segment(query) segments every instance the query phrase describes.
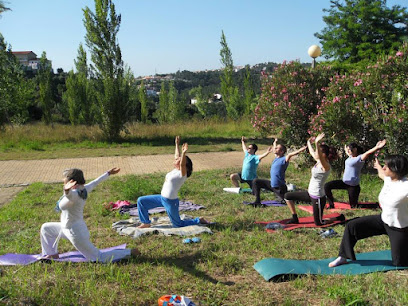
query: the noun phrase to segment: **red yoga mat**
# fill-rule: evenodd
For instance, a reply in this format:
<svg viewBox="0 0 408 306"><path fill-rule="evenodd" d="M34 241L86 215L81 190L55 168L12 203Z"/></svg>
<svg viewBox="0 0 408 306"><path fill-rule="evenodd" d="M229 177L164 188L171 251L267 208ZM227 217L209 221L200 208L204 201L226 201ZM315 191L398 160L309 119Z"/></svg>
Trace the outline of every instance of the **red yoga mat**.
<svg viewBox="0 0 408 306"><path fill-rule="evenodd" d="M283 225L284 225L283 231L284 230L292 230L298 228L321 228L328 227L339 224L343 223L345 221L335 221L331 223L319 226L315 225L313 216L309 216L311 217L300 217L299 220L299 224L285 224L289 219L282 220L278 220L266 222L260 221L262 222L255 222L256 224L260 224L265 226L269 223L279 223ZM322 219L333 218L340 216L340 214L338 213L334 213L332 214L324 215ZM265 229L267 232L272 233L276 231L276 230L269 229Z"/></svg>
<svg viewBox="0 0 408 306"><path fill-rule="evenodd" d="M357 208L351 208L350 204L349 203L341 202L334 202L334 204L335 208L328 211L333 212L338 212L344 210L350 210L355 209ZM379 204L376 202L359 202L357 209L373 209L379 208ZM297 208L310 213L313 214L313 207L310 205L298 205ZM328 209L328 203L325 208Z"/></svg>

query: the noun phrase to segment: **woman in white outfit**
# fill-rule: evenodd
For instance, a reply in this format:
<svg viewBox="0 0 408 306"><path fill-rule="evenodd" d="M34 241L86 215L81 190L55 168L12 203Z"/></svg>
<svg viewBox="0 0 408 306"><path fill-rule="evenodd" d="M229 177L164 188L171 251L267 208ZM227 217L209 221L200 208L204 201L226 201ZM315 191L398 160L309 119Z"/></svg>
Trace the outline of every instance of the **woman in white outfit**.
<svg viewBox="0 0 408 306"><path fill-rule="evenodd" d="M82 170L78 169L68 169L63 172L64 178L64 193L58 204L61 214L60 222L49 222L42 225L40 232L43 258L48 259L55 259L59 258L58 249L58 243L60 238L68 239L73 245L84 257L90 261L109 262L129 257L138 255L139 253L137 249L114 250L103 253L91 243L89 231L83 217L83 210L89 193L100 183L104 181L111 175L118 173L121 169L113 168L86 185Z"/></svg>

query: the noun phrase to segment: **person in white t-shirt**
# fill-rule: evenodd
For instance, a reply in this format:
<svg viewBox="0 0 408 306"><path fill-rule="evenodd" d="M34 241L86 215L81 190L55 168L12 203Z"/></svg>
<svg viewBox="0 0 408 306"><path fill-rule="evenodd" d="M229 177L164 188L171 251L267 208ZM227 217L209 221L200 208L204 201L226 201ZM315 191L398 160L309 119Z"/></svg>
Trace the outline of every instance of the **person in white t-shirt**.
<svg viewBox="0 0 408 306"><path fill-rule="evenodd" d="M138 212L141 223L138 227L141 228L147 228L151 226L151 222L149 218L148 210L157 207L163 206L165 209L174 227L181 227L199 224L208 224L209 222L203 218L197 218L190 220L181 220L179 213L179 204L178 193L182 185L183 185L187 178L191 176L193 169L193 165L191 159L186 154L189 145L185 142L182 146L182 152L180 156L179 148L180 138L176 135L175 142L175 154L174 169L166 174L165 180L160 195L151 195L139 197L137 203Z"/></svg>
<svg viewBox="0 0 408 306"><path fill-rule="evenodd" d="M382 168L377 158L374 165L377 170L379 177L384 180L384 185L379 195L379 202L383 212L379 215L366 216L354 219L347 223L344 233L339 252L339 257L333 261L329 263L329 267L334 267L348 263L347 259L356 260L354 251L354 247L358 240L379 235L388 235L391 246L392 263L396 266L408 266L408 181L407 177L408 171L408 161L404 156L398 155L390 155L385 160L385 164Z"/></svg>
<svg viewBox="0 0 408 306"><path fill-rule="evenodd" d="M58 241L62 238L69 240L78 251L87 259L94 262L96 261L105 263L141 254L137 249L112 250L107 252L102 252L91 243L89 231L83 217L83 211L89 193L100 183L104 181L110 176L119 172L120 168L113 168L86 185L85 180L82 170L74 168L63 171L64 181L64 192L57 204L58 208L61 212L60 222L49 222L42 224L40 232L43 259L59 259L58 246Z"/></svg>

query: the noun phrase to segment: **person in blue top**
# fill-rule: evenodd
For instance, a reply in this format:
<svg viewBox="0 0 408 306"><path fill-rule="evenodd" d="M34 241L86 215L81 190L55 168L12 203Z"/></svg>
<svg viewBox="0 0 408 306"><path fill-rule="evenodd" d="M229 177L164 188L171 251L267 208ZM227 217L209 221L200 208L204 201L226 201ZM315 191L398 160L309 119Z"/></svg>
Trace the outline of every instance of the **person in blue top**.
<svg viewBox="0 0 408 306"><path fill-rule="evenodd" d="M261 188L269 190L275 193L279 201L284 201L284 195L287 191L287 188L285 178L285 173L291 159L293 157L297 155L306 150L307 147L305 146L295 151L290 153L285 156L287 149L283 144L278 144L278 139L276 138L273 143L272 150L275 154L275 158L271 164L270 175L271 179L269 180L256 178L253 182L252 187L252 192L256 198L255 202L251 203L252 205L256 206L261 204L260 193Z"/></svg>
<svg viewBox="0 0 408 306"><path fill-rule="evenodd" d="M255 155L258 148L256 144L251 144L247 147L245 143L245 139L243 135L241 139L242 148L245 154L241 173L234 173L230 175L230 179L235 187L240 187L239 183L247 183L252 189L252 184L253 180L257 177L257 169L259 164L262 159L272 152L272 147L268 147L267 151L261 155Z"/></svg>
<svg viewBox="0 0 408 306"><path fill-rule="evenodd" d="M360 174L365 162L369 156L371 154L384 147L386 143L386 139L378 141L376 145L372 148L364 153L360 152L363 150L355 143L351 143L344 148L346 153L348 157L345 162L345 168L342 180L336 180L326 183L324 187L328 202L330 208L334 208L334 198L332 192L333 189L342 189L348 191L350 207L354 208L358 206L358 199L360 192Z"/></svg>

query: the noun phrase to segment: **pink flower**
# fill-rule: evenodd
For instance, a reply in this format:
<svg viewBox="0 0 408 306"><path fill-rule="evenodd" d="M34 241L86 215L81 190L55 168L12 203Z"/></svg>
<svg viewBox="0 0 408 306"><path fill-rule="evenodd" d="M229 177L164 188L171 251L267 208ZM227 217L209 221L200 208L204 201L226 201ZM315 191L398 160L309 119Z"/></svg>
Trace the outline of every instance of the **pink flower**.
<svg viewBox="0 0 408 306"><path fill-rule="evenodd" d="M396 56L401 57L403 56L403 52L399 51L396 53Z"/></svg>

